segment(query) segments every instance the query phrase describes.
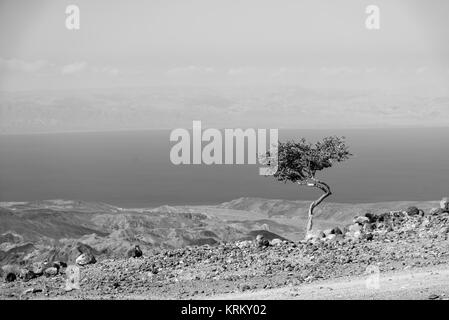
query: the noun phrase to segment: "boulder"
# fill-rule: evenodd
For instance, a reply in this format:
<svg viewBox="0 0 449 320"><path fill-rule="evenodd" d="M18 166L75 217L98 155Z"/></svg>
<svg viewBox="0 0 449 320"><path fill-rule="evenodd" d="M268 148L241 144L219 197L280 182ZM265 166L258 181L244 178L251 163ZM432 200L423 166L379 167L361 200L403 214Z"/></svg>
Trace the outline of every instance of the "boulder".
<svg viewBox="0 0 449 320"><path fill-rule="evenodd" d="M445 211L449 211L449 201L447 197L443 198L440 202L440 209L444 210Z"/></svg>
<svg viewBox="0 0 449 320"><path fill-rule="evenodd" d="M335 234L329 234L326 238L326 240L334 240L335 239L337 235Z"/></svg>
<svg viewBox="0 0 449 320"><path fill-rule="evenodd" d="M373 223L376 222L377 218L378 217L374 214L369 212L365 214L365 217L368 218L369 222L369 223Z"/></svg>
<svg viewBox="0 0 449 320"><path fill-rule="evenodd" d="M374 224L372 223L367 223L363 226L363 230L366 234L366 232L372 232L374 229Z"/></svg>
<svg viewBox="0 0 449 320"><path fill-rule="evenodd" d="M343 233L342 230L338 227L334 227L332 230L331 234L340 235L344 234Z"/></svg>
<svg viewBox="0 0 449 320"><path fill-rule="evenodd" d="M83 243L77 243L77 250L78 250L80 254L86 253L89 254L94 254L92 253L93 251L92 247L89 246Z"/></svg>
<svg viewBox="0 0 449 320"><path fill-rule="evenodd" d="M79 265L82 266L89 264L92 264L96 262L96 261L95 257L91 254L86 252L87 253L83 253L79 256L78 257L75 262Z"/></svg>
<svg viewBox="0 0 449 320"><path fill-rule="evenodd" d="M31 267L31 271L37 276L39 276L43 275L43 274L45 267L44 268L45 263L43 262L35 262L37 263L33 263Z"/></svg>
<svg viewBox="0 0 449 320"><path fill-rule="evenodd" d="M327 229L323 231L323 232L326 237L331 234L332 234L333 229Z"/></svg>
<svg viewBox="0 0 449 320"><path fill-rule="evenodd" d="M58 269L55 267L50 267L44 270L44 274L46 277L50 277L55 276L58 274Z"/></svg>
<svg viewBox="0 0 449 320"><path fill-rule="evenodd" d="M30 279L36 278L36 274L31 270L26 268L22 268L21 270L20 268L19 276L22 280L27 281L32 280Z"/></svg>
<svg viewBox="0 0 449 320"><path fill-rule="evenodd" d="M305 237L305 241L310 241L314 239L315 237L316 236L312 233L307 233Z"/></svg>
<svg viewBox="0 0 449 320"><path fill-rule="evenodd" d="M413 216L420 215L420 210L416 207L412 206L406 209L406 213L410 216Z"/></svg>
<svg viewBox="0 0 449 320"><path fill-rule="evenodd" d="M283 244L283 241L277 238L273 239L272 240L270 243L272 246L279 246Z"/></svg>
<svg viewBox="0 0 449 320"><path fill-rule="evenodd" d="M241 249L246 248L248 248L252 246L253 245L252 241L246 240L244 241L242 241L236 242L236 246Z"/></svg>
<svg viewBox="0 0 449 320"><path fill-rule="evenodd" d="M256 243L257 247L267 247L269 246L269 242L268 240L264 238L264 236L259 234L259 235L256 236Z"/></svg>
<svg viewBox="0 0 449 320"><path fill-rule="evenodd" d="M353 224L348 227L348 230L350 233L361 232L362 228L360 224L356 223Z"/></svg>
<svg viewBox="0 0 449 320"><path fill-rule="evenodd" d="M444 214L448 212L449 212L449 211L444 210L440 208L432 208L429 213L431 216L435 216Z"/></svg>
<svg viewBox="0 0 449 320"><path fill-rule="evenodd" d="M353 223L356 224L356 223L362 225L369 222L369 218L368 218L365 216L356 216L355 218L354 216Z"/></svg>
<svg viewBox="0 0 449 320"><path fill-rule="evenodd" d="M16 280L17 278L16 274L12 272L8 272L6 275L5 280L7 282L12 282Z"/></svg>
<svg viewBox="0 0 449 320"><path fill-rule="evenodd" d="M367 233L363 234L362 238L365 240L370 241L372 241L374 237L372 233Z"/></svg>
<svg viewBox="0 0 449 320"><path fill-rule="evenodd" d="M362 236L362 235L361 231L356 231L351 234L352 238L357 239L361 238Z"/></svg>
<svg viewBox="0 0 449 320"><path fill-rule="evenodd" d="M17 265L8 264L3 266L0 268L1 276L6 282L10 282L15 281L17 277L20 273L20 270Z"/></svg>
<svg viewBox="0 0 449 320"><path fill-rule="evenodd" d="M140 245L135 245L134 247L129 250L127 254L129 258L130 257L137 258L142 257L143 253L139 246Z"/></svg>
<svg viewBox="0 0 449 320"><path fill-rule="evenodd" d="M55 261L51 263L51 267L54 267L58 269L58 271L63 268L67 268L67 264L65 262L61 261Z"/></svg>

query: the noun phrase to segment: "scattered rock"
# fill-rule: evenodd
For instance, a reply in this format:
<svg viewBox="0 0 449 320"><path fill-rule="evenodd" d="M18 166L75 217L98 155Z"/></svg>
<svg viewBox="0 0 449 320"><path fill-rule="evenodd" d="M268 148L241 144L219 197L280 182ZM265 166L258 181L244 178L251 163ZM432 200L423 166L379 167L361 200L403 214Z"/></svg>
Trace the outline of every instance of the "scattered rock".
<svg viewBox="0 0 449 320"><path fill-rule="evenodd" d="M152 289L152 294L163 297L178 295L182 298L191 297L196 293L206 296L219 292L232 292L234 288L243 291L265 287L275 288L294 283L298 284L337 277L360 275L366 266L374 264L383 271L396 270L412 267L425 267L449 262L449 251L447 236L449 224L449 215L445 214L423 217L395 211L368 216L345 228L346 236L338 227L312 233L313 241L287 242L276 239L269 242L260 235L253 241L243 241L219 244L212 246L198 246L173 249L153 248L148 255L141 259L112 258L103 260L89 268L76 268L83 273L79 283L85 293L113 298L116 288L120 293L142 295ZM61 262L55 263L41 263L39 267L45 266L45 276L49 268L60 269L57 276L32 281L29 285L42 285L43 291L53 297L64 292L62 285L66 277L60 275L63 267ZM76 262L81 266L90 263L96 257L88 250L79 256ZM19 282L4 287L17 287L22 293L24 285ZM12 266L4 271L10 270L17 275ZM21 271L26 275L28 271Z"/></svg>
<svg viewBox="0 0 449 320"><path fill-rule="evenodd" d="M342 230L338 227L334 227L332 230L331 234L340 235L344 234L343 233Z"/></svg>
<svg viewBox="0 0 449 320"><path fill-rule="evenodd" d="M246 291L251 290L251 288L248 284L242 283L238 285L238 287L241 292L245 292Z"/></svg>
<svg viewBox="0 0 449 320"><path fill-rule="evenodd" d="M365 214L365 217L368 218L369 221L367 222L372 223L376 222L376 215L372 213L369 212Z"/></svg>
<svg viewBox="0 0 449 320"><path fill-rule="evenodd" d="M253 245L252 241L247 240L245 241L240 241L235 243L236 246L241 249L246 248L248 248L252 246Z"/></svg>
<svg viewBox="0 0 449 320"><path fill-rule="evenodd" d="M38 293L43 291L42 289L34 288L29 288L25 290L24 290L22 294L24 295L32 293Z"/></svg>
<svg viewBox="0 0 449 320"><path fill-rule="evenodd" d="M429 213L432 217L433 216L439 215L445 213L445 211L443 209L439 208L432 208Z"/></svg>
<svg viewBox="0 0 449 320"><path fill-rule="evenodd" d="M137 258L142 257L143 253L139 246L140 245L135 245L134 248L130 249L128 252L128 257L130 257Z"/></svg>
<svg viewBox="0 0 449 320"><path fill-rule="evenodd" d="M95 257L91 254L86 252L87 253L82 253L76 260L76 264L83 266L88 264L92 264L96 262L96 261Z"/></svg>
<svg viewBox="0 0 449 320"><path fill-rule="evenodd" d="M406 213L410 216L420 215L420 211L417 207L411 206L413 207L410 207L406 209Z"/></svg>
<svg viewBox="0 0 449 320"><path fill-rule="evenodd" d="M447 226L445 226L443 227L439 230L440 235L441 234L445 234L449 233L449 227Z"/></svg>
<svg viewBox="0 0 449 320"><path fill-rule="evenodd" d="M43 275L44 269L44 263L42 262L36 262L38 263L33 263L31 267L31 271L37 276L39 276Z"/></svg>
<svg viewBox="0 0 449 320"><path fill-rule="evenodd" d="M449 201L447 197L443 198L440 202L440 208L445 211L449 211Z"/></svg>
<svg viewBox="0 0 449 320"><path fill-rule="evenodd" d="M17 278L16 274L12 272L10 272L6 274L5 281L8 282L14 282Z"/></svg>
<svg viewBox="0 0 449 320"><path fill-rule="evenodd" d="M369 218L365 216L356 216L355 218L354 216L353 222L354 224L358 224L362 225L369 222Z"/></svg>
<svg viewBox="0 0 449 320"><path fill-rule="evenodd" d="M269 246L270 245L268 240L264 238L264 236L259 234L259 235L256 236L256 243L257 247L264 248Z"/></svg>
<svg viewBox="0 0 449 320"><path fill-rule="evenodd" d="M19 273L19 276L22 280L27 281L31 280L32 279L37 277L37 275L31 270L24 268L22 268Z"/></svg>
<svg viewBox="0 0 449 320"><path fill-rule="evenodd" d="M57 275L58 273L58 269L55 267L51 267L44 270L44 275L47 277L52 277Z"/></svg>
<svg viewBox="0 0 449 320"><path fill-rule="evenodd" d="M349 229L348 227L350 233L360 232L362 229L361 225L357 223L355 223L351 225L350 224Z"/></svg>
<svg viewBox="0 0 449 320"><path fill-rule="evenodd" d="M277 238L273 239L272 239L270 243L273 246L278 246L283 244L283 241Z"/></svg>
<svg viewBox="0 0 449 320"><path fill-rule="evenodd" d="M335 234L329 234L326 238L326 240L334 240L335 239L337 235Z"/></svg>

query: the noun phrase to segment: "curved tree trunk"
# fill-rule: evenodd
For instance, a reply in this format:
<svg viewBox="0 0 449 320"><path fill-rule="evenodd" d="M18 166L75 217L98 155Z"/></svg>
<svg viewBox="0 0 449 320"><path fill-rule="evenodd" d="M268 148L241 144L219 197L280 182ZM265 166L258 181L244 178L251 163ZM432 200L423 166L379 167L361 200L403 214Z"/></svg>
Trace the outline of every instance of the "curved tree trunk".
<svg viewBox="0 0 449 320"><path fill-rule="evenodd" d="M325 183L315 179L313 184L308 184L308 186L320 188L324 193L320 198L312 202L309 208L308 215L308 220L306 230L306 236L312 231L313 223L313 212L315 208L316 207L324 200L332 194L332 193L329 186Z"/></svg>

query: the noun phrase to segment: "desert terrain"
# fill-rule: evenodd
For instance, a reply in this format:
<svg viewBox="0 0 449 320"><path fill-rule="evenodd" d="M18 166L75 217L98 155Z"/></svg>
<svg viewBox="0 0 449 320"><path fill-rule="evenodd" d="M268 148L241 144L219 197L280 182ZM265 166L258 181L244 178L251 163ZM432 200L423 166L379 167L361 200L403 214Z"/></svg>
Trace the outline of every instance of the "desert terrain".
<svg viewBox="0 0 449 320"><path fill-rule="evenodd" d="M1 236L0 253L3 280L0 285L0 298L5 299L446 299L449 293L448 288L449 242L448 238L449 214L444 201L414 202L395 202L364 204L347 204L327 203L317 209L313 236L304 241L304 228L308 202L249 198L241 198L214 206L164 206L156 208L121 208L105 204L62 200L1 203L0 232ZM76 265L79 271L79 288L69 290L67 267ZM93 258L78 260L82 254ZM141 255L134 248L138 245Z"/></svg>

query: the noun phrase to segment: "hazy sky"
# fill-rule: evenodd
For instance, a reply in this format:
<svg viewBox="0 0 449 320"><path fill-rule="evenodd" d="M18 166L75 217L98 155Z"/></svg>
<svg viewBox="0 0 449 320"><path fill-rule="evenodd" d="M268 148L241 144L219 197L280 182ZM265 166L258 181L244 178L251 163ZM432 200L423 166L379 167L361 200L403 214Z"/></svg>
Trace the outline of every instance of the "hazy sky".
<svg viewBox="0 0 449 320"><path fill-rule="evenodd" d="M189 1L159 0L112 1L108 0L28 0L0 0L0 90L64 89L125 86L170 85L291 84L312 88L405 90L430 90L438 94L447 93L449 85L449 1L445 0L346 0L342 1L328 0L193 0ZM80 7L81 27L77 32L65 28L65 7L74 3ZM366 8L370 3L380 7L380 30L373 31L365 28Z"/></svg>

